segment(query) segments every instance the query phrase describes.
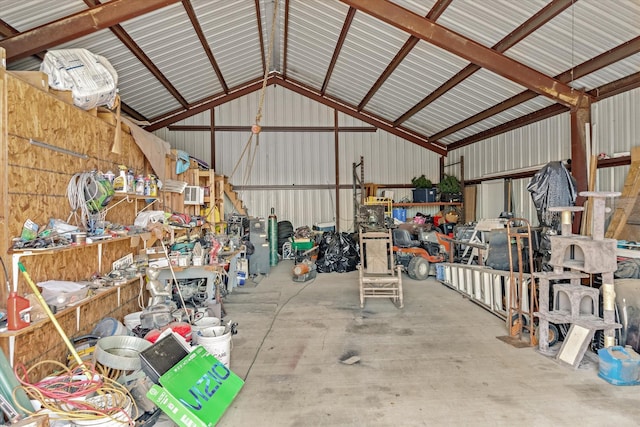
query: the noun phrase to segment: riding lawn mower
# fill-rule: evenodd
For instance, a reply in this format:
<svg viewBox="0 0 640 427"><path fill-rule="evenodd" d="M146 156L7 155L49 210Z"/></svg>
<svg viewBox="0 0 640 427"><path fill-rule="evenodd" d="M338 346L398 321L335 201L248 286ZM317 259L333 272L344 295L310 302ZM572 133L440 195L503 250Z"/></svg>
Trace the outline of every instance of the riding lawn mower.
<svg viewBox="0 0 640 427"><path fill-rule="evenodd" d="M450 242L443 237L447 237L430 224L424 224L420 225L407 223L400 225L392 231L394 247L393 247L396 257L396 262L404 267L405 272L414 280L426 280L430 274L432 264L444 262L449 249Z"/></svg>

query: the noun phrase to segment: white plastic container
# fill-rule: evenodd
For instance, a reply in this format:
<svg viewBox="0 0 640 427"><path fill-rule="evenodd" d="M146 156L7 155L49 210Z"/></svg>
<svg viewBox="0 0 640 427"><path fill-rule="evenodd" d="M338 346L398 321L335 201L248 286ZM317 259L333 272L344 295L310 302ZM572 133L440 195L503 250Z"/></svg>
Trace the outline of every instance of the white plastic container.
<svg viewBox="0 0 640 427"><path fill-rule="evenodd" d="M228 368L230 367L230 361L232 344L231 339L231 331L225 332L225 326L214 326L212 327L203 329L196 334L198 337L198 344L204 347L208 353L212 355L221 362Z"/></svg>
<svg viewBox="0 0 640 427"><path fill-rule="evenodd" d="M216 317L204 317L193 322L192 329L193 334L192 339L193 343L196 344L198 343L198 332L202 331L202 330L216 326L221 326L221 320Z"/></svg>
<svg viewBox="0 0 640 427"><path fill-rule="evenodd" d="M142 312L143 311L139 311L137 312L131 313L125 316L124 317L124 324L127 328L130 333L132 332L135 327L141 324L141 320L140 316Z"/></svg>

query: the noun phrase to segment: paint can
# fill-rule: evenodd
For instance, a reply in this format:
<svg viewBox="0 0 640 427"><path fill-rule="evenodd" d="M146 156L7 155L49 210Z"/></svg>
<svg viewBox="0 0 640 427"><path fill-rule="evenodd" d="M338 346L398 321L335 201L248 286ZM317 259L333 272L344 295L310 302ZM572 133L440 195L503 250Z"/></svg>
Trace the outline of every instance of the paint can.
<svg viewBox="0 0 640 427"><path fill-rule="evenodd" d="M197 332L197 343L206 349L208 353L212 355L229 369L230 364L231 350L231 330L225 332L226 328L225 326L212 326L214 327L205 328Z"/></svg>
<svg viewBox="0 0 640 427"><path fill-rule="evenodd" d="M86 244L87 234L86 232L75 232L71 233L71 240L74 245L82 245Z"/></svg>

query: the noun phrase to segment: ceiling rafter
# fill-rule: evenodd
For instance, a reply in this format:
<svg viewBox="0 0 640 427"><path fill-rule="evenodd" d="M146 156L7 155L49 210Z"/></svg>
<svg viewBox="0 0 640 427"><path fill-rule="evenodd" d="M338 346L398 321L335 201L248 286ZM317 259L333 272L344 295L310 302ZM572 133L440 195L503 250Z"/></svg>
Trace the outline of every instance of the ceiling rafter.
<svg viewBox="0 0 640 427"><path fill-rule="evenodd" d="M357 107L345 103L322 94L317 91L291 79L284 80L281 75L275 75L275 82L280 86L293 91L312 100L319 102L329 107L383 130L400 137L408 141L441 155L446 156L447 151L445 147L437 144L433 144L421 135L408 129L393 127L391 123L383 119L370 114L357 111Z"/></svg>
<svg viewBox="0 0 640 427"><path fill-rule="evenodd" d="M637 53L640 52L640 36L622 44L556 76L559 81L569 82L573 79L577 79L587 75ZM487 109L431 136L431 140L437 140L495 115L534 98L538 96L534 91L527 90Z"/></svg>
<svg viewBox="0 0 640 427"><path fill-rule="evenodd" d="M377 116L357 111L356 107L321 94L316 90L292 79L284 79L280 73L271 73L267 80L267 85L278 85L355 118L406 140L441 155L446 155L447 151L446 147L440 144L430 142L420 134L405 128L395 127L389 122ZM144 128L151 132L168 126L192 116L261 89L262 79L250 84L230 90L229 94L219 94L215 98L186 110L167 117L154 119L152 124Z"/></svg>
<svg viewBox="0 0 640 427"><path fill-rule="evenodd" d="M262 32L262 21L259 0L255 0L256 21L259 39L260 48L263 74L266 72L266 57L264 45L264 40Z"/></svg>
<svg viewBox="0 0 640 427"><path fill-rule="evenodd" d="M486 130L453 143L448 146L449 151L461 148L472 144L519 128L554 116L562 113L569 112L570 108L557 104L550 106ZM603 85L586 93L597 100L597 101L640 87L640 72Z"/></svg>
<svg viewBox="0 0 640 427"><path fill-rule="evenodd" d="M4 21L5 20L0 19L0 35L3 37L9 37L11 36L19 33L20 32Z"/></svg>
<svg viewBox="0 0 640 427"><path fill-rule="evenodd" d="M154 76L167 90L184 108L188 108L189 104L186 100L166 77L133 39L124 29L121 25L116 24L109 27L109 29ZM86 4L93 8L100 7L100 0L84 0Z"/></svg>
<svg viewBox="0 0 640 427"><path fill-rule="evenodd" d="M554 0L494 45L491 49L502 53L522 40L562 12L573 4L578 0ZM421 110L482 68L478 65L471 63L416 104L394 121L394 125L400 125Z"/></svg>
<svg viewBox="0 0 640 427"><path fill-rule="evenodd" d="M566 106L575 106L578 101L578 95L571 87L485 46L418 15L393 3L383 0L340 0L344 3L435 45L521 85Z"/></svg>
<svg viewBox="0 0 640 427"><path fill-rule="evenodd" d="M417 44L421 40L417 37L412 35L407 40L370 89L358 105L358 111L363 110L366 105L379 89L411 51ZM438 0L425 17L435 22L446 9L453 0Z"/></svg>
<svg viewBox="0 0 640 427"><path fill-rule="evenodd" d="M344 43L356 11L354 8L350 7L348 11L340 34L335 48L327 71L320 91L322 95L324 95L328 86L329 81L334 68Z"/></svg>
<svg viewBox="0 0 640 427"><path fill-rule="evenodd" d="M5 48L7 61L23 58L86 35L109 27L119 23L170 5L178 2L181 0L147 0L143 1L113 0L106 3L57 20L39 27L20 33L0 41L0 47Z"/></svg>
<svg viewBox="0 0 640 427"><path fill-rule="evenodd" d="M179 121L200 113L211 109L217 106L236 99L261 89L263 85L263 79L261 78L248 84L239 86L234 88L230 88L229 93L220 93L211 97L206 101L193 106L185 111L176 111L152 120L152 124L144 129L151 132L168 126ZM269 76L267 80L267 85L274 84L274 76Z"/></svg>
<svg viewBox="0 0 640 427"><path fill-rule="evenodd" d="M202 30L202 28L190 0L182 0L183 5L200 42L211 65L214 70L219 81L225 93L228 93L229 89L218 64L215 58L207 40Z"/></svg>

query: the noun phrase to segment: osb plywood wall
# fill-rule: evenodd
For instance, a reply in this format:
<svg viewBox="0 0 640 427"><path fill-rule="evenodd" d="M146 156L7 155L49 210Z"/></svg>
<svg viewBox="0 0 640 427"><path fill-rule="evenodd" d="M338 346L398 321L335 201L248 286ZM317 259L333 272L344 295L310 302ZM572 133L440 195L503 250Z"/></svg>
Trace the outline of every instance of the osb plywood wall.
<svg viewBox="0 0 640 427"><path fill-rule="evenodd" d="M119 164L125 164L139 173L147 173L149 167L131 135L122 132L121 154L115 154L110 151L116 129L114 125L58 99L51 94L8 73L0 65L0 207L0 253L11 274L11 239L20 235L24 221L30 219L40 225L46 224L50 218L68 219L70 207L66 194L67 185L75 173L95 169L116 171ZM59 323L69 338L89 333L100 319L109 316L122 320L126 314L139 310L138 296L143 290L137 280L117 288L113 288L57 315ZM51 322L45 321L16 332L0 332L0 348L8 355L13 352L13 361L31 367L40 361L49 359L64 362L68 350ZM98 270L98 246L88 246L46 255L23 257L22 262L35 282L53 279L74 280L87 279ZM102 273L108 272L113 261L139 248L132 248L129 240L125 239L102 245ZM136 208L125 201L108 212L106 220L126 225L133 223ZM29 144L31 139L86 155L86 160ZM17 288L20 294L30 293L29 286L20 275ZM37 377L48 373L52 366L40 366L32 374ZM5 287L0 285L0 306L4 306L7 296ZM0 48L0 60L5 52Z"/></svg>
<svg viewBox="0 0 640 427"><path fill-rule="evenodd" d="M68 220L71 210L66 194L67 185L75 173L92 170L117 171L118 165L123 164L133 168L138 173L145 173L148 169L143 155L130 135L123 132L121 154L112 154L111 149L114 138L115 127L92 114L59 100L51 94L37 88L7 73L7 164L2 166L8 169L7 196L10 213L7 223L9 239L19 236L24 222L29 219L42 226L52 218ZM60 252L53 255L22 258L23 262L35 282L52 279L76 280L88 278L97 270L97 247ZM106 220L125 225L132 224L135 216L135 208L125 201L108 212ZM105 245L102 262L108 267L116 259L132 251L127 241ZM30 144L31 139L86 155L88 159L83 159ZM20 277L19 292L29 291L27 283ZM10 255L3 254L4 260L10 260ZM3 301L7 295L1 295Z"/></svg>

